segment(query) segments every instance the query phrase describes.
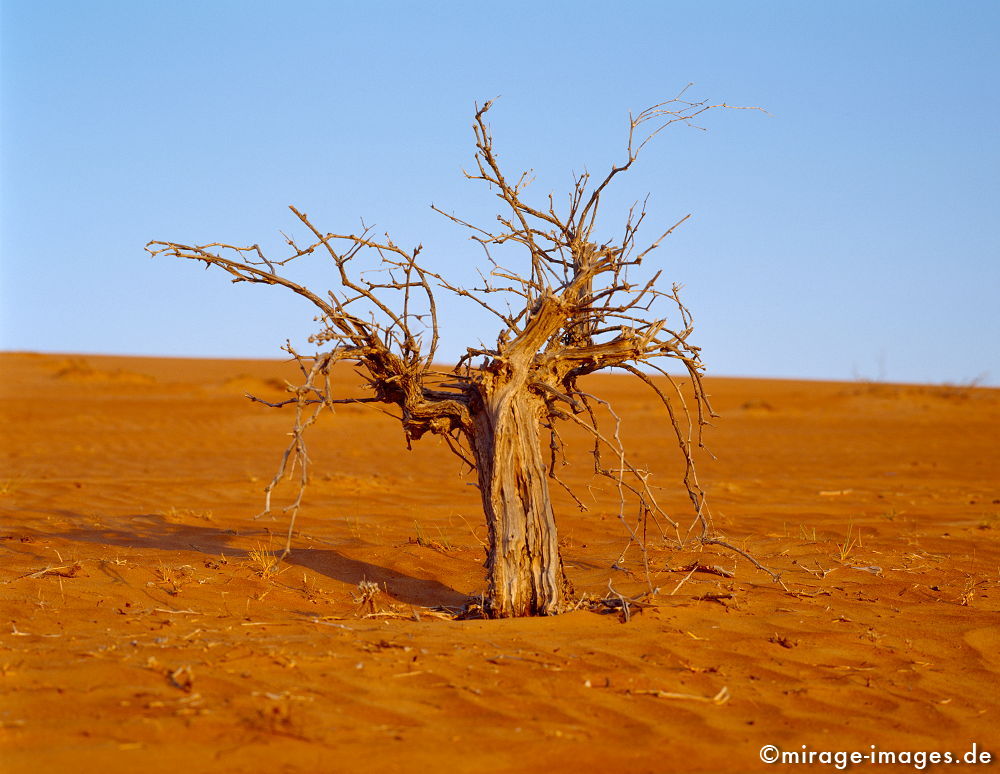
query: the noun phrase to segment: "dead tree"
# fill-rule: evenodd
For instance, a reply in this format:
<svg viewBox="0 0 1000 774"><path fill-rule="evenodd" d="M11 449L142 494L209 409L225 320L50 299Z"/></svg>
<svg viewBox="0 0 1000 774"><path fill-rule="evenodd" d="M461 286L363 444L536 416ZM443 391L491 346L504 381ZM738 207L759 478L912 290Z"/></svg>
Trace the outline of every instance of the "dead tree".
<svg viewBox="0 0 1000 774"><path fill-rule="evenodd" d="M660 270L637 279L640 265L686 217L642 248L635 239L646 214L644 206L632 206L616 241L599 241L596 218L607 186L630 168L649 141L670 124L687 122L719 105L688 101L682 94L630 117L625 159L596 182L586 172L575 177L568 201L560 205L551 194L540 206L525 199L528 172L510 180L502 171L486 119L492 101L477 110L474 121L476 169L465 176L484 183L502 202L494 228L482 228L449 213L441 213L468 230L485 251L490 267L480 287L457 287L419 261L421 246L409 251L367 228L356 234L323 233L297 208L291 210L309 233L308 243L286 237L292 253L279 261L267 257L258 245L148 243L148 251L202 262L229 272L234 281L283 286L317 307L321 329L309 341L324 351L302 358L288 345L305 378L289 399L268 405L295 405L297 423L277 474L267 489L266 512L276 483L298 468L300 485L291 512L289 542L309 470L303 434L322 412L346 401L395 405L408 443L430 433L442 437L454 453L476 471L488 533L486 613L494 618L556 613L563 608L567 592L549 486L559 481L556 461L563 448L558 425L568 422L584 429L593 440L594 471L613 480L621 497L620 519L633 530L624 505L626 497L636 501L640 515L671 526L678 541L714 542L704 495L695 473L693 453L712 408L702 387L703 366L698 347L691 343L692 321L674 286L663 290ZM685 531L659 507L646 472L634 466L623 448L612 407L580 387L581 377L616 367L643 381L663 406L684 463L683 483L693 507L692 523ZM469 349L456 366L443 372L434 364L440 333L435 293L444 289L483 306L501 322L495 346ZM327 254L338 274L340 286L321 295L281 275L283 265L316 252ZM372 395L362 398L338 398L331 382L331 367L344 360L359 365ZM493 255L512 246L523 255L520 269L501 266ZM683 365L689 387L687 396L662 365L668 359ZM673 312L673 323L660 309L665 302ZM547 435L548 460L543 452L543 434ZM609 415L616 427L601 427Z"/></svg>

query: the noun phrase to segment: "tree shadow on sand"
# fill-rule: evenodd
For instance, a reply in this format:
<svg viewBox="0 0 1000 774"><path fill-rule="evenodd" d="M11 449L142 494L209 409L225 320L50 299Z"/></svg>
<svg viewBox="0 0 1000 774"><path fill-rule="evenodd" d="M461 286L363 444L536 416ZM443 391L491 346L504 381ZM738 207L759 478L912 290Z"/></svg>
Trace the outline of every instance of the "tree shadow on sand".
<svg viewBox="0 0 1000 774"><path fill-rule="evenodd" d="M172 551L195 551L211 556L247 559L248 551L231 546L234 537L270 537L264 529L240 531L169 522L162 514L136 514L125 517L128 521L127 527L89 526L43 535L78 542L127 548ZM418 606L462 606L469 597L440 581L416 578L396 570L345 556L335 549L295 549L284 561L290 564L310 569L331 579L353 586L365 580L376 583L391 597L401 603ZM59 510L48 513L77 522L93 522L93 518L73 511Z"/></svg>
<svg viewBox="0 0 1000 774"><path fill-rule="evenodd" d="M346 557L331 548L294 551L284 560L288 563L306 568L351 585L356 585L363 580L374 582L391 597L400 602L411 605L429 607L441 606L462 607L468 600L469 596L435 580L415 578L393 569Z"/></svg>

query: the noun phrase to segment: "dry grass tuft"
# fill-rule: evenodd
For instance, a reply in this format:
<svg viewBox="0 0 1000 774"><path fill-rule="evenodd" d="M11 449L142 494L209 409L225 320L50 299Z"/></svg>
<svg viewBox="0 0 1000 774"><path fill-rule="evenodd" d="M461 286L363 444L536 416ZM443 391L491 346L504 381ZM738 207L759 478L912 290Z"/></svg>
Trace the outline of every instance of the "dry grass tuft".
<svg viewBox="0 0 1000 774"><path fill-rule="evenodd" d="M358 585L358 594L353 597L353 601L358 605L358 614L374 614L378 612L378 607L375 600L381 595L382 591L378 584L363 578Z"/></svg>
<svg viewBox="0 0 1000 774"><path fill-rule="evenodd" d="M265 580L269 580L283 571L278 569L279 559L275 556L275 552L268 547L262 544L257 544L247 552L247 564L254 573L259 577Z"/></svg>
<svg viewBox="0 0 1000 774"><path fill-rule="evenodd" d="M860 527L855 535L853 533L853 524L849 524L847 534L843 543L836 543L838 550L838 559L841 563L845 563L855 548L862 547L861 536L861 532Z"/></svg>

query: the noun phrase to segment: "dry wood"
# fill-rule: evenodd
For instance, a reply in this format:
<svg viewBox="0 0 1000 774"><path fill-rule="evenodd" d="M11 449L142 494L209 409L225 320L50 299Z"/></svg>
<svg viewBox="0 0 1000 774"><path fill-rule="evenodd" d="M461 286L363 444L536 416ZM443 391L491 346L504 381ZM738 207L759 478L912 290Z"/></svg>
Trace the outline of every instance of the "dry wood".
<svg viewBox="0 0 1000 774"><path fill-rule="evenodd" d="M320 330L309 341L324 350L306 358L287 345L304 378L286 400L261 404L296 407L292 438L266 491L265 513L272 512L271 494L283 479L298 474L284 556L290 551L295 521L310 474L305 431L340 402L394 406L408 445L428 433L443 437L451 451L476 471L488 532L486 615L499 617L557 613L565 608L568 583L563 570L548 481L570 488L558 478L556 460L565 455L558 424L569 420L592 436L595 473L613 479L620 499L619 518L630 534L622 559L632 545L638 545L652 592L646 544L647 522L671 525L677 544L693 540L733 548L713 536L706 496L696 477L693 455L712 410L703 386L700 349L690 341L694 323L675 286L661 290L661 271L641 273L642 263L687 217L682 218L646 247L639 247L636 234L646 215L645 206L631 208L617 240L599 238L597 220L602 195L615 178L629 169L650 140L672 123L687 123L711 109L731 106L690 100L682 93L629 118L625 158L594 185L586 172L575 177L566 209L558 208L551 194L540 207L525 199L528 173L509 179L500 166L486 119L492 100L477 109L474 119L475 167L466 177L486 184L501 202L496 228L484 228L434 208L470 232L492 265L479 287L458 287L417 261L423 248L403 249L388 236L377 238L369 227L350 234L323 233L298 208L290 208L309 236L303 243L285 236L292 253L281 260L268 258L258 245L149 242L147 251L201 262L230 273L233 281L282 286L309 301L319 312ZM621 421L609 403L579 388L580 377L620 367L649 386L661 403L684 462L683 484L694 508L693 521L685 532L656 502L650 473L630 463L619 432ZM454 369L444 372L432 368L440 336L435 293L442 290L471 300L490 311L502 323L494 347L469 348ZM279 273L290 262L312 254L325 254L334 266L340 286L322 296ZM368 398L337 398L331 383L331 367L342 360L356 364L372 394ZM524 251L524 270L504 268L492 253L510 247ZM685 372L690 398L659 363L674 360ZM550 459L543 457L541 430L546 431ZM613 433L601 429L605 415L613 420Z"/></svg>
<svg viewBox="0 0 1000 774"><path fill-rule="evenodd" d="M714 704L720 706L728 702L731 697L731 694L727 686L723 686L714 696L710 697L693 694L655 690L634 690L630 692L636 695L648 695L660 698L684 700L689 700Z"/></svg>

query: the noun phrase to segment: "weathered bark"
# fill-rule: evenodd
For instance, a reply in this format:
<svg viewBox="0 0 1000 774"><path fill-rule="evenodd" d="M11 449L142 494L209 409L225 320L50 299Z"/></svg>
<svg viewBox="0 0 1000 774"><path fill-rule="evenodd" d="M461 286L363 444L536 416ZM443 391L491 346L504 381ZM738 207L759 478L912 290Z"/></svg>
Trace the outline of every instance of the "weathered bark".
<svg viewBox="0 0 1000 774"><path fill-rule="evenodd" d="M539 446L539 427L544 411L543 401L516 382L509 382L492 394L482 395L473 411L473 426L470 442L475 458L482 501L488 528L488 555L486 564L488 580L487 612L492 618L555 614L560 610L567 585L559 552L557 531L548 486L547 470Z"/></svg>

